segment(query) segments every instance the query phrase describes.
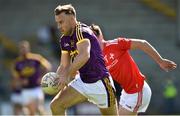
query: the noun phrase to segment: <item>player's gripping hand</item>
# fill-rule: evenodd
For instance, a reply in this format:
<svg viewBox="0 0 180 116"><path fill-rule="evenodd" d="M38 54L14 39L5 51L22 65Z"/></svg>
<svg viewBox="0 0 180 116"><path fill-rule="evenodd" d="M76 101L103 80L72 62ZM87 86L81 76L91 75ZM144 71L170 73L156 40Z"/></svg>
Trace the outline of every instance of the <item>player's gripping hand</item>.
<svg viewBox="0 0 180 116"><path fill-rule="evenodd" d="M166 59L162 59L159 63L160 67L167 72L170 70L172 70L176 68L177 66L178 65L174 62L170 60Z"/></svg>
<svg viewBox="0 0 180 116"><path fill-rule="evenodd" d="M60 75L58 81L59 81L58 86L59 84L59 89L61 90L66 86L68 85L70 79L68 79L70 78L64 75Z"/></svg>

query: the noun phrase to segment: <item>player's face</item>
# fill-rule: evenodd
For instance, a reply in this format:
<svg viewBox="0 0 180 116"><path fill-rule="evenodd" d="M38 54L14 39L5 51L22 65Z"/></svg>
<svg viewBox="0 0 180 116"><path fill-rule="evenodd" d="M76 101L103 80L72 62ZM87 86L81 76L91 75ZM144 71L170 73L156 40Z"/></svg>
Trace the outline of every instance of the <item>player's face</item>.
<svg viewBox="0 0 180 116"><path fill-rule="evenodd" d="M30 50L30 48L28 44L22 43L19 45L20 54L23 55L29 52Z"/></svg>
<svg viewBox="0 0 180 116"><path fill-rule="evenodd" d="M71 22L72 16L70 15L68 15L63 12L60 14L55 16L55 20L57 24L58 28L61 32L62 34L66 35L70 35L72 30L72 27Z"/></svg>

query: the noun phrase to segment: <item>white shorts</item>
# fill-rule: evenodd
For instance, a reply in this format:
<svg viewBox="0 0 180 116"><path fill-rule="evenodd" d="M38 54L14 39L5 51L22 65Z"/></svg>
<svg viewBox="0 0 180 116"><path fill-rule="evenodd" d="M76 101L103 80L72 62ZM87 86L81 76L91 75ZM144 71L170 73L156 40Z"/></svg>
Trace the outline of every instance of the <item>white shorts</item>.
<svg viewBox="0 0 180 116"><path fill-rule="evenodd" d="M12 103L14 104L18 104L23 105L22 96L22 94L20 93L12 93L10 98Z"/></svg>
<svg viewBox="0 0 180 116"><path fill-rule="evenodd" d="M26 105L33 101L34 101L39 104L41 101L44 101L44 94L41 88L42 87L35 87L37 88L24 89L22 90L23 104Z"/></svg>
<svg viewBox="0 0 180 116"><path fill-rule="evenodd" d="M107 108L111 106L111 104L115 104L115 93L114 89L112 85L113 85L112 79L111 79L107 77L94 83L84 83L81 79L79 75L76 75L76 78L68 85L70 86L77 90L79 92L83 95L88 98L88 101L93 103L97 105L100 108Z"/></svg>
<svg viewBox="0 0 180 116"><path fill-rule="evenodd" d="M152 93L151 94L151 90L148 84L144 81L144 83L143 90L137 93L131 94L126 93L124 90L122 90L119 104L121 104L119 105L129 111L134 112L145 112L149 105Z"/></svg>

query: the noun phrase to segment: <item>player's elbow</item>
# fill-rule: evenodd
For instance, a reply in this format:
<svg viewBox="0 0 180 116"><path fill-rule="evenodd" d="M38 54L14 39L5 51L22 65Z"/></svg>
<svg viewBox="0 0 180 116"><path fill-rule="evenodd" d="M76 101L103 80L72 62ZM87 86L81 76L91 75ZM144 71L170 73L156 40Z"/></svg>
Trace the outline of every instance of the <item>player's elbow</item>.
<svg viewBox="0 0 180 116"><path fill-rule="evenodd" d="M145 47L149 46L149 42L146 40L142 40L142 43L144 47Z"/></svg>
<svg viewBox="0 0 180 116"><path fill-rule="evenodd" d="M51 71L52 67L50 66L46 67L44 67L45 72L47 72Z"/></svg>
<svg viewBox="0 0 180 116"><path fill-rule="evenodd" d="M144 44L148 44L148 41L146 40L142 40L143 45Z"/></svg>
<svg viewBox="0 0 180 116"><path fill-rule="evenodd" d="M148 43L147 41L142 39L142 40L139 41L140 46L141 45L144 45Z"/></svg>
<svg viewBox="0 0 180 116"><path fill-rule="evenodd" d="M52 70L52 65L49 63L48 67L47 65L47 70L50 71Z"/></svg>
<svg viewBox="0 0 180 116"><path fill-rule="evenodd" d="M145 48L146 48L146 47L148 44L149 43L145 40L140 40L137 45L137 49L138 48L142 50Z"/></svg>

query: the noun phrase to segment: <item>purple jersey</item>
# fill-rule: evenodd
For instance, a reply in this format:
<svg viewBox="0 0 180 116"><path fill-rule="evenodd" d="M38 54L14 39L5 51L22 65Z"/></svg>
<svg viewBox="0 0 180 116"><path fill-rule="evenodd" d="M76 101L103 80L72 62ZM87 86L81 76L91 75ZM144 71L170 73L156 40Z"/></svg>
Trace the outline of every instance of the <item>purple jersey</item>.
<svg viewBox="0 0 180 116"><path fill-rule="evenodd" d="M13 70L17 77L18 76L22 80L26 80L28 83L25 85L23 85L23 88L33 88L39 86L40 86L40 80L42 76L43 71L42 70L43 62L46 61L42 56L36 54L28 53L29 54L25 54L27 55L23 57L21 56L17 58L14 64Z"/></svg>
<svg viewBox="0 0 180 116"><path fill-rule="evenodd" d="M70 36L62 36L60 40L61 46L62 51L68 51L70 54L71 60L73 63L74 56L75 58L78 53L77 46L77 44L85 39L89 39L90 41L91 46L90 53L90 58L86 63L86 64L79 69L80 75L81 78L83 82L88 83L92 83L97 81L105 77L109 76L109 74L105 66L105 61L104 63L102 52L100 48L99 44L96 38L96 37L90 28L84 24L82 24L78 23L76 26L74 31L72 35Z"/></svg>

